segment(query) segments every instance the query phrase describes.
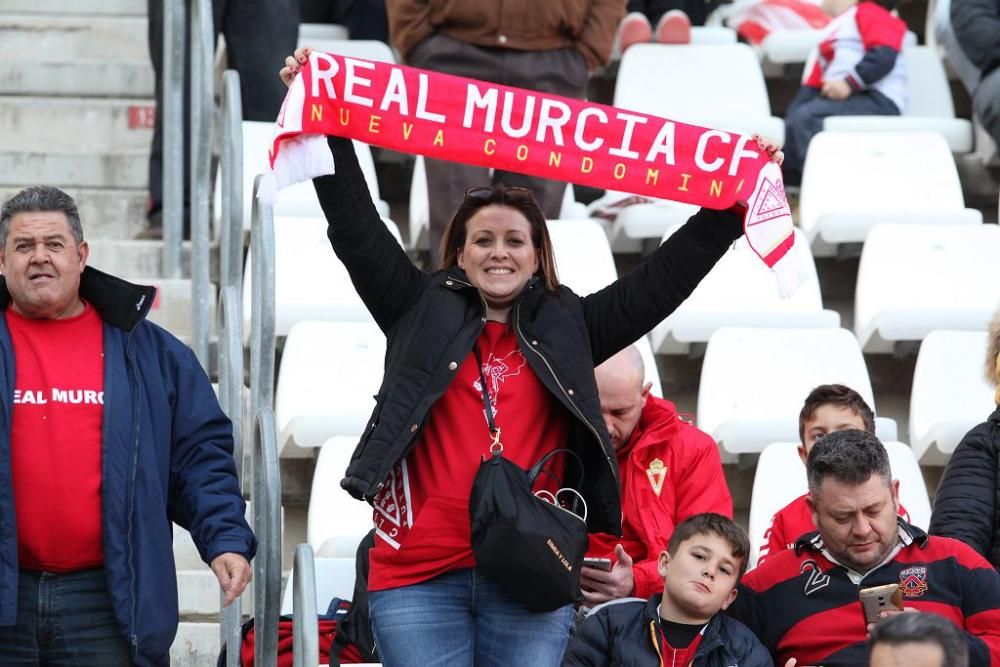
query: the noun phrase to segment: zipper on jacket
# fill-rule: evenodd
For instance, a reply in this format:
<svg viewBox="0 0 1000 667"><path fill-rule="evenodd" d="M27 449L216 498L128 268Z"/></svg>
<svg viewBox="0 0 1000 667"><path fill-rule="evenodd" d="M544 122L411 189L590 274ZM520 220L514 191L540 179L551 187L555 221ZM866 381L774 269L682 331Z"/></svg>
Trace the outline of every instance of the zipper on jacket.
<svg viewBox="0 0 1000 667"><path fill-rule="evenodd" d="M658 657L660 667L664 667L664 661L658 639L657 624L655 620L651 620L649 625L650 637L653 647Z"/></svg>
<svg viewBox="0 0 1000 667"><path fill-rule="evenodd" d="M134 564L133 527L135 484L138 462L139 442L138 395L134 361L132 353L132 334L127 332L126 354L127 374L129 381L129 388L132 394L132 440L133 450L131 461L129 484L129 492L127 498L127 518L128 526L127 535L130 602L130 625L132 632L130 639L132 646L137 649L137 639L135 622L137 598L135 587L136 583L136 576Z"/></svg>
<svg viewBox="0 0 1000 667"><path fill-rule="evenodd" d="M573 410L594 436L600 449L604 454L606 462L617 485L618 479L617 470L611 459L604 450L603 442L599 434L590 422L586 418L563 386L546 357L534 346L529 343L520 326L520 311L521 299L519 299L514 309L514 324L519 338L522 342L522 346L534 352L544 364L568 403L572 406Z"/></svg>

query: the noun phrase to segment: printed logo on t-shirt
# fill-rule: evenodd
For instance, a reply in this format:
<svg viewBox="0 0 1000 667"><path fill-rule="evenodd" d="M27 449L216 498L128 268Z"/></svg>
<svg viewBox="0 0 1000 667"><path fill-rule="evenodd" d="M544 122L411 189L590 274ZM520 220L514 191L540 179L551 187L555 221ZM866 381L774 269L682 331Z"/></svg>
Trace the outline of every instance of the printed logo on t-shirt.
<svg viewBox="0 0 1000 667"><path fill-rule="evenodd" d="M383 486L373 499L373 512L376 534L384 540L395 549L399 550L401 537L412 525L412 518L409 479L405 460L393 468Z"/></svg>
<svg viewBox="0 0 1000 667"><path fill-rule="evenodd" d="M499 415L499 398L501 389L508 378L518 375L527 362L519 349L515 349L502 357L495 357L492 352L483 364L482 370L488 384L487 390L494 419ZM473 381L473 386L477 392L483 392L481 379L477 378Z"/></svg>
<svg viewBox="0 0 1000 667"><path fill-rule="evenodd" d="M103 405L104 392L90 389L63 389L52 387L47 391L40 389L15 389L13 399L14 405L43 405L51 403L55 404L90 405Z"/></svg>

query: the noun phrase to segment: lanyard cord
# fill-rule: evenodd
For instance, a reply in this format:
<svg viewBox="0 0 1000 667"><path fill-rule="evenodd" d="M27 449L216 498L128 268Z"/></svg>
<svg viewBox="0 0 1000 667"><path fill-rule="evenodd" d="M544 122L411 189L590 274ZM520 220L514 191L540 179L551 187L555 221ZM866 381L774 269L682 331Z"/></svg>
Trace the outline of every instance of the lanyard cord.
<svg viewBox="0 0 1000 667"><path fill-rule="evenodd" d="M500 441L501 430L496 426L495 422L488 389L478 345L474 345L473 352L476 360L481 382L481 390L483 401L485 414L492 439L490 447L491 453L497 454L503 451L503 447Z"/></svg>

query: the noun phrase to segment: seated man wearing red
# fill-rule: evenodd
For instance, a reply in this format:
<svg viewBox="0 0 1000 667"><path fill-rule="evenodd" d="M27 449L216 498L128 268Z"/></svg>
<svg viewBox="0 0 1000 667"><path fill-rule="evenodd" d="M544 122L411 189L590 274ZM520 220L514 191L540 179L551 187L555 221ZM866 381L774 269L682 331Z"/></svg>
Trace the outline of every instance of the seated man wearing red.
<svg viewBox="0 0 1000 667"><path fill-rule="evenodd" d="M657 568L659 554L664 551L676 526L690 515L712 512L732 518L732 502L716 444L711 437L681 419L672 403L650 395L651 383L644 383L643 359L634 346L621 351L595 369L602 411L617 456L622 494L622 538L600 533L591 535L588 556L610 558L613 565L610 572L584 565L580 573L585 605L592 606L614 599L631 596L647 598L662 589L663 583Z"/></svg>
<svg viewBox="0 0 1000 667"><path fill-rule="evenodd" d="M819 385L807 396L799 416L799 427L800 443L797 453L805 466L809 452L818 440L830 433L847 429L859 429L875 435L875 414L858 392L842 384ZM758 555L758 565L774 554L786 549L791 549L799 537L816 529L806 499L808 494L803 494L773 515ZM909 521L909 515L901 504L898 512L904 520Z"/></svg>

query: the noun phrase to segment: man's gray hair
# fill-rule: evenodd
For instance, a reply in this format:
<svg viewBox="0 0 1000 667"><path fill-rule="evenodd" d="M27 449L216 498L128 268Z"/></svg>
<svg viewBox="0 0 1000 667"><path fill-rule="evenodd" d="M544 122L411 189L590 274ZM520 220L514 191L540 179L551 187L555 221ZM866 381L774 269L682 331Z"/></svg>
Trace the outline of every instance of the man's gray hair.
<svg viewBox="0 0 1000 667"><path fill-rule="evenodd" d="M20 191L5 202L0 210L0 247L5 247L12 218L17 214L31 212L60 212L66 215L72 235L78 245L83 242L84 238L82 226L76 203L73 198L60 189L50 186L33 186Z"/></svg>
<svg viewBox="0 0 1000 667"><path fill-rule="evenodd" d="M943 653L942 667L968 667L968 649L963 633L949 620L937 614L926 612L924 613L901 613L878 622L870 634L869 646L872 650L876 644L895 646L912 643L932 643L940 646Z"/></svg>
<svg viewBox="0 0 1000 667"><path fill-rule="evenodd" d="M889 485L892 480L890 465L886 449L876 436L865 431L856 429L849 429L830 433L821 438L809 452L806 465L809 491L815 497L825 478L830 477L844 484L857 485L864 483L874 474L879 476Z"/></svg>
<svg viewBox="0 0 1000 667"><path fill-rule="evenodd" d="M1000 307L994 314L989 325L988 332L987 351L985 367L985 377L988 382L995 387L1000 385Z"/></svg>

